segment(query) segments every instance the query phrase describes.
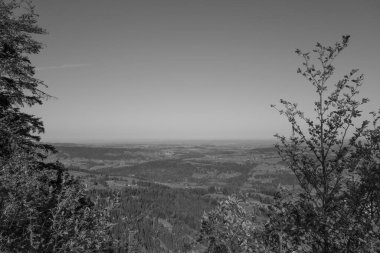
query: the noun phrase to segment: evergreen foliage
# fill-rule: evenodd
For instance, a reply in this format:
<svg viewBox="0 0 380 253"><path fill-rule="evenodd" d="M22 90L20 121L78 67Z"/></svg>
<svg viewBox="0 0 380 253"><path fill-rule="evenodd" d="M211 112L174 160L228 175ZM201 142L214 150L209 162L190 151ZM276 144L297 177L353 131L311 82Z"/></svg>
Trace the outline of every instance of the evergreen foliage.
<svg viewBox="0 0 380 253"><path fill-rule="evenodd" d="M47 32L38 26L36 14L32 5L28 1L8 0L0 0L0 252L104 252L113 243L110 234L109 209L102 209L87 197L83 187L80 183L69 176L65 168L60 163L48 163L44 160L50 152L54 152L54 147L41 143L39 134L44 132L43 122L38 118L22 111L23 107L41 104L49 96L41 89L46 87L42 81L34 77L35 69L30 60L30 55L39 53L43 45L33 37Z"/></svg>
<svg viewBox="0 0 380 253"><path fill-rule="evenodd" d="M206 190L202 189L178 189L152 183L138 181L136 186L131 187L127 187L119 193L119 205L110 213L112 220L115 225L112 230L113 236L118 239L117 245L114 245L114 252L130 252L125 249L137 248L139 252L191 252L200 245L193 244L192 239L200 228L200 221L203 211L212 209L215 205L214 200L207 196ZM113 194L113 190L93 190L89 193L104 198Z"/></svg>

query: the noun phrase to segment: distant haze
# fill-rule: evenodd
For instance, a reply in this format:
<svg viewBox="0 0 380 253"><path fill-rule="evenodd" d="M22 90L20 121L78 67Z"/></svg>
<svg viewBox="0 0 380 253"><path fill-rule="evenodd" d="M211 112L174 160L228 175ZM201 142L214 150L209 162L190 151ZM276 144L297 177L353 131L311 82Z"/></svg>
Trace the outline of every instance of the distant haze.
<svg viewBox="0 0 380 253"><path fill-rule="evenodd" d="M269 139L277 132L286 134L290 132L289 124L269 104L276 104L282 98L298 102L307 112L311 112L315 91L296 71L302 60L294 54L294 49L311 50L317 41L327 45L337 42L345 34L351 34L351 44L336 60L337 78L357 67L366 75L362 95L371 99L371 103L365 107L366 112L379 107L380 81L380 0L332 0L316 1L294 0L127 0L35 0L37 11L40 15L40 25L49 31L48 35L39 37L47 46L40 54L31 58L37 69L37 76L49 86L48 93L58 98L49 100L43 106L31 108L31 112L43 118L46 129L43 141L74 142L141 140L154 140Z"/></svg>

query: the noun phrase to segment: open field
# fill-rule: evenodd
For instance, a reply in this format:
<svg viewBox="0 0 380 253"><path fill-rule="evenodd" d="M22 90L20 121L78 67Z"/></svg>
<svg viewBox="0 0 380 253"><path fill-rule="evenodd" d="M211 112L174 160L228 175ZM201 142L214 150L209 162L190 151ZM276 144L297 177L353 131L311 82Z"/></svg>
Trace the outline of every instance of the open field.
<svg viewBox="0 0 380 253"><path fill-rule="evenodd" d="M125 187L133 187L138 181L146 181L164 185L174 188L201 188L206 189L213 188L216 192L228 194L239 191L244 191L271 194L280 185L293 185L297 182L284 165L273 146L269 144L259 144L252 142L230 142L226 143L177 143L161 144L157 143L149 144L107 145L100 146L90 145L80 145L66 144L56 145L59 152L48 159L53 160L58 160L67 166L73 175L84 180L87 187L99 189L108 188L121 189Z"/></svg>

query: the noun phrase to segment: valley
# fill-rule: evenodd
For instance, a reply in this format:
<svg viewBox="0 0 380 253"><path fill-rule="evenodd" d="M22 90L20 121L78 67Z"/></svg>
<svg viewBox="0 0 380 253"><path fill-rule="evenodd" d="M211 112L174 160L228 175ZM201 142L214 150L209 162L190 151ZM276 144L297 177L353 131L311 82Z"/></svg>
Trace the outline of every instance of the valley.
<svg viewBox="0 0 380 253"><path fill-rule="evenodd" d="M197 242L203 214L215 208L218 202L233 194L245 198L246 210L254 213L255 221L261 223L267 220L266 205L271 204L274 195L280 187L294 188L297 184L297 180L281 160L272 143L252 142L220 142L214 143L203 142L131 144L101 145L54 144L58 152L50 156L49 160L63 163L71 175L79 179L85 186L89 195L93 197L100 196L105 199L115 194L119 196L120 205L113 213L112 220L116 224L113 230L114 237L119 240L118 248L119 252L128 252L121 250L135 242L140 252L204 252L204 245Z"/></svg>
<svg viewBox="0 0 380 253"><path fill-rule="evenodd" d="M228 193L242 191L262 191L266 192L274 190L280 185L287 186L296 184L296 180L286 168L272 144L266 143L257 143L253 142L228 142L215 144L211 143L151 144L103 145L54 144L59 152L49 157L49 161L58 161L64 164L70 170L72 174L84 179L89 188L119 188L136 185L136 181L145 181L164 185L174 188L214 188Z"/></svg>

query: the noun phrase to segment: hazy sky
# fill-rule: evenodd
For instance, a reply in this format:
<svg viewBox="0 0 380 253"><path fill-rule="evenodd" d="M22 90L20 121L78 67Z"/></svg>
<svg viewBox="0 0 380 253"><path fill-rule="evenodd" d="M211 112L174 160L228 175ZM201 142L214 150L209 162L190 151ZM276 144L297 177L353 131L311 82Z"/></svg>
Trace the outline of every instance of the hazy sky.
<svg viewBox="0 0 380 253"><path fill-rule="evenodd" d="M278 103L280 98L296 101L309 110L314 99L314 90L295 72L302 60L294 54L294 49L311 50L317 41L329 45L339 40L343 34L351 34L351 45L336 59L337 75L343 75L352 68L360 68L366 78L361 93L371 99L371 104L365 109L372 110L380 106L380 0L328 0L324 1L290 0L111 0L35 0L40 19L40 25L48 30L49 34L40 38L47 46L39 55L32 58L34 64L38 67L37 76L49 86L48 93L58 98L34 108L32 112L42 117L46 128L43 140L54 141L85 141L143 139L211 139L270 138L277 132L286 133L290 125L269 105Z"/></svg>

